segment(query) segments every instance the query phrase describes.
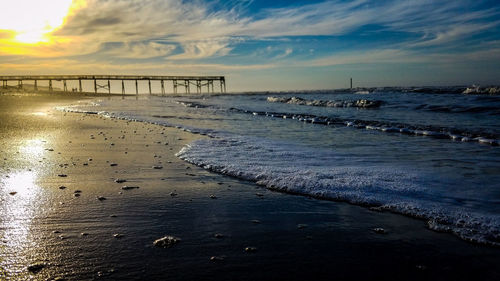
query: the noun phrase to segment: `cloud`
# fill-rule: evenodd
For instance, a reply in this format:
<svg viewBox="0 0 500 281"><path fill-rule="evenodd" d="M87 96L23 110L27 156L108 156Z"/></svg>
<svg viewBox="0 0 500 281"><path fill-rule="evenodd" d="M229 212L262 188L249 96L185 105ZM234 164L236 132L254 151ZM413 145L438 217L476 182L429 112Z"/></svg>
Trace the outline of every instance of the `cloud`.
<svg viewBox="0 0 500 281"><path fill-rule="evenodd" d="M169 55L177 48L175 45L158 43L156 42L128 42L124 43L119 43L118 46L114 46L110 47L106 50L101 52L105 54L114 57L121 58L144 59L159 57L163 57Z"/></svg>

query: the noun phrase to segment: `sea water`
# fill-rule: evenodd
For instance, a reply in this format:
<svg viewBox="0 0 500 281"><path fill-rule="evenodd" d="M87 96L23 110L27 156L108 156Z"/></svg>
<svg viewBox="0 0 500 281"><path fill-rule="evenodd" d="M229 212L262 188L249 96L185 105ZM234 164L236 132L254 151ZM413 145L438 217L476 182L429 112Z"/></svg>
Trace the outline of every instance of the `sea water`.
<svg viewBox="0 0 500 281"><path fill-rule="evenodd" d="M100 114L104 116L167 126L202 135L200 139L184 147L176 156L186 161L214 172L244 179L273 190L314 197L320 200L340 200L382 211L391 211L425 220L430 229L452 233L466 240L500 246L500 130L500 96L468 95L443 91L411 91L393 88L359 92L344 91L295 92L162 97L150 96L135 98L108 98L67 108L63 110Z"/></svg>

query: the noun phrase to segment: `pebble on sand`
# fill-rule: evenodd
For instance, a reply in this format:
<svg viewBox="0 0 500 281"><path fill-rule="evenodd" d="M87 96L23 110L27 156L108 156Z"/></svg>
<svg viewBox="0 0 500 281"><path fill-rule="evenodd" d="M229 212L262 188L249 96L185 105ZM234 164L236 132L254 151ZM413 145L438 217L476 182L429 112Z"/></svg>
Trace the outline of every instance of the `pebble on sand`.
<svg viewBox="0 0 500 281"><path fill-rule="evenodd" d="M155 169L160 169L164 168L160 165L156 165L151 168Z"/></svg>
<svg viewBox="0 0 500 281"><path fill-rule="evenodd" d="M139 189L139 186L122 186L121 189L124 190Z"/></svg>
<svg viewBox="0 0 500 281"><path fill-rule="evenodd" d="M116 163L110 163L110 167L111 165L113 167L119 165Z"/></svg>
<svg viewBox="0 0 500 281"><path fill-rule="evenodd" d="M124 235L122 234L114 234L113 237L118 239L124 237Z"/></svg>
<svg viewBox="0 0 500 281"><path fill-rule="evenodd" d="M83 232L79 235L83 236L87 236L89 234L85 232Z"/></svg>
<svg viewBox="0 0 500 281"><path fill-rule="evenodd" d="M169 248L178 243L182 240L181 239L176 237L167 235L154 241L153 244L154 246L164 248Z"/></svg>
<svg viewBox="0 0 500 281"><path fill-rule="evenodd" d="M376 233L381 234L385 234L388 232L383 228L375 228L373 229L372 230Z"/></svg>
<svg viewBox="0 0 500 281"><path fill-rule="evenodd" d="M66 186L59 186L59 189L64 190L62 189L66 189Z"/></svg>
<svg viewBox="0 0 500 281"><path fill-rule="evenodd" d="M224 238L224 235L220 233L216 233L215 235L214 233L214 237L219 239Z"/></svg>
<svg viewBox="0 0 500 281"><path fill-rule="evenodd" d="M123 183L128 181L125 179L115 179L115 182L118 183Z"/></svg>
<svg viewBox="0 0 500 281"><path fill-rule="evenodd" d="M298 229L302 229L307 227L307 224L298 224L297 227Z"/></svg>
<svg viewBox="0 0 500 281"><path fill-rule="evenodd" d="M67 177L67 175L65 174L58 174L58 177Z"/></svg>
<svg viewBox="0 0 500 281"><path fill-rule="evenodd" d="M245 252L253 252L257 251L257 248L255 247L246 247L245 250Z"/></svg>
<svg viewBox="0 0 500 281"><path fill-rule="evenodd" d="M221 256L214 256L210 257L210 260L214 262L217 262L224 261L225 257Z"/></svg>
<svg viewBox="0 0 500 281"><path fill-rule="evenodd" d="M212 194L213 195L208 196L212 199L217 199L217 196L216 196Z"/></svg>
<svg viewBox="0 0 500 281"><path fill-rule="evenodd" d="M260 224L262 222L260 220L254 219L255 220L251 220L251 222L256 224Z"/></svg>
<svg viewBox="0 0 500 281"><path fill-rule="evenodd" d="M17 194L17 192L11 192L8 194L13 195Z"/></svg>
<svg viewBox="0 0 500 281"><path fill-rule="evenodd" d="M174 197L178 195L177 193L173 192L172 193L171 191L170 196Z"/></svg>
<svg viewBox="0 0 500 281"><path fill-rule="evenodd" d="M97 200L102 201L106 200L106 198L102 196L98 196L97 199Z"/></svg>
<svg viewBox="0 0 500 281"><path fill-rule="evenodd" d="M36 264L29 265L27 268L28 271L32 273L37 273L43 269L44 267L45 269L46 264L42 263L34 263Z"/></svg>

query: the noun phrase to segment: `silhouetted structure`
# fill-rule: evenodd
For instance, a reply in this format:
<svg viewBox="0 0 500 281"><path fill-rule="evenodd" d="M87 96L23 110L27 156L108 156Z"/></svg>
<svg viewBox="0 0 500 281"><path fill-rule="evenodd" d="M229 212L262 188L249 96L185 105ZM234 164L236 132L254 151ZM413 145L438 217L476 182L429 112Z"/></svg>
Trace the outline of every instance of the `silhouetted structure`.
<svg viewBox="0 0 500 281"><path fill-rule="evenodd" d="M9 76L0 76L3 88L7 88L9 81L17 81L19 90L23 88L23 81L34 81L34 90L38 91L38 81L48 81L49 92L53 92L53 81L63 81L63 91L68 93L67 81L78 81L78 91L83 93L82 81L93 81L93 90L96 94L99 89L105 89L111 95L111 81L121 81L121 94L125 94L125 81L135 81L135 90L136 96L139 92L138 81L148 81L149 94L152 94L151 81L160 81L161 91L162 96L166 93L165 88L165 82L172 82L173 93L178 95L178 88L182 86L187 94L191 93L191 86L195 87L197 93L202 93L204 88L209 93L214 93L214 82L220 83L220 93L226 93L225 76L147 76L125 75L19 75L17 76L11 75Z"/></svg>

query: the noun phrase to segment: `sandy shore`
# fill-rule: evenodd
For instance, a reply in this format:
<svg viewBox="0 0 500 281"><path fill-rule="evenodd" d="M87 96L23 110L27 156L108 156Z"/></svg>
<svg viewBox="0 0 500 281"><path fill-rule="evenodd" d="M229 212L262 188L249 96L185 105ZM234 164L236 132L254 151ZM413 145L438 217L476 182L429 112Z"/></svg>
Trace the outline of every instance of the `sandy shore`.
<svg viewBox="0 0 500 281"><path fill-rule="evenodd" d="M500 249L470 244L451 235L427 230L424 222L389 213L374 212L362 207L267 191L253 184L211 173L182 161L175 156L182 146L201 136L175 129L84 114L55 111L54 106L74 103L83 98L78 96L20 95L0 95L0 280L49 280L60 278L67 280L302 280L499 280ZM155 247L152 242L166 235L178 237L182 240L170 248ZM376 233L375 228L383 228L385 233ZM124 190L122 186L139 187ZM118 184L117 179L127 180Z"/></svg>

